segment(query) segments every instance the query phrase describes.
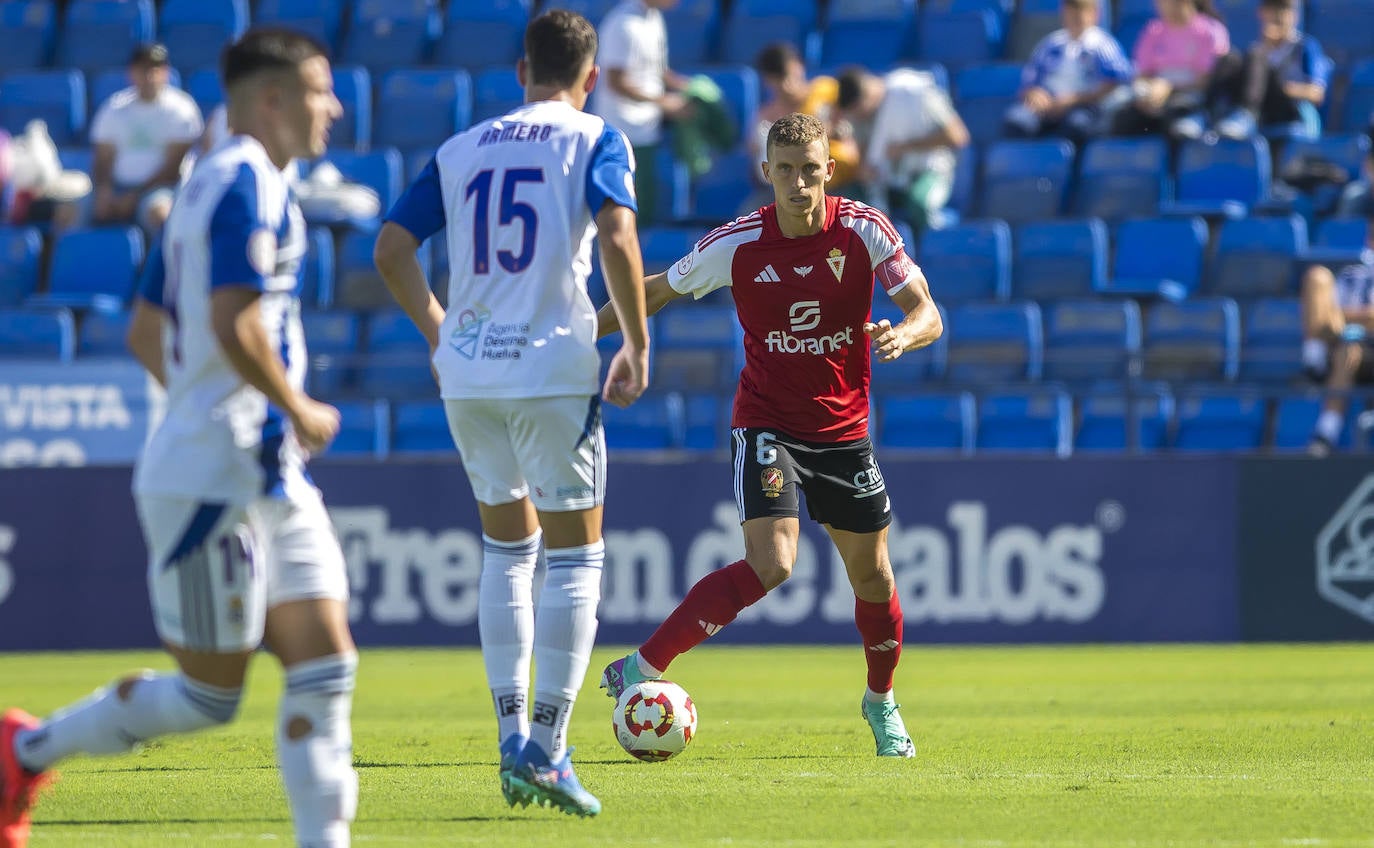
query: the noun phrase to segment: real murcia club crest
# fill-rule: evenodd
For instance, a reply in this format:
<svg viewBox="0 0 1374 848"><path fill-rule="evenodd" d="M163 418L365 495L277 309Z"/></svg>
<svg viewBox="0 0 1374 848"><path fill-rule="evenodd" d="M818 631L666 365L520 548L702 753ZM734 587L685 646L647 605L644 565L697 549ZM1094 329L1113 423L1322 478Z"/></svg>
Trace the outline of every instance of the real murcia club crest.
<svg viewBox="0 0 1374 848"><path fill-rule="evenodd" d="M832 248L827 257L826 261L838 282L842 281L842 277L845 263L845 255L837 248Z"/></svg>
<svg viewBox="0 0 1374 848"><path fill-rule="evenodd" d="M1374 474L1365 477L1318 534L1316 542L1316 582L1319 595L1329 602L1367 621L1374 623L1374 513Z"/></svg>

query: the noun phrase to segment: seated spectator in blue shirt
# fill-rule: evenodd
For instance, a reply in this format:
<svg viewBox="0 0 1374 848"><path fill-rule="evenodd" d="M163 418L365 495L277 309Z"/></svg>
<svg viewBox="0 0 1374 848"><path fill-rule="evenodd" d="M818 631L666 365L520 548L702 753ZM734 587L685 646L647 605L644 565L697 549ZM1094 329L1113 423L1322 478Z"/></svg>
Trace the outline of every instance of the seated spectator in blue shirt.
<svg viewBox="0 0 1374 848"><path fill-rule="evenodd" d="M1130 81L1132 74L1131 64L1120 45L1110 33L1098 26L1101 0L1061 0L1060 11L1063 28L1052 33L1039 42L1023 72L1020 101L1007 112L1004 133L1009 136L1065 135L1080 142L1106 128L1113 108L1122 104L1129 93L1121 87Z"/></svg>
<svg viewBox="0 0 1374 848"><path fill-rule="evenodd" d="M1243 55L1233 51L1218 61L1206 90L1205 103L1207 114L1220 117L1211 128L1220 136L1237 139L1251 138L1261 128L1295 124L1293 136L1316 139L1321 133L1320 107L1325 99L1333 64L1313 37L1303 33L1297 28L1298 0L1261 0L1257 11L1261 25L1260 36ZM1189 126L1177 128L1183 137L1199 137L1207 130L1200 118Z"/></svg>

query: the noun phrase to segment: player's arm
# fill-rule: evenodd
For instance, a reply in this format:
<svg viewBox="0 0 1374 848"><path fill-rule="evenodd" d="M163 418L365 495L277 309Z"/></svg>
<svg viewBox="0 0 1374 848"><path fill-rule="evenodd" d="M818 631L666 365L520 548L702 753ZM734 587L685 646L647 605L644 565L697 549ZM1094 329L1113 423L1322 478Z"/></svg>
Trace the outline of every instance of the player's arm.
<svg viewBox="0 0 1374 848"><path fill-rule="evenodd" d="M646 315L653 315L670 301L683 295L671 287L668 281L666 271L645 278L643 290ZM621 324L613 303L607 303L598 312L598 339L621 330Z"/></svg>
<svg viewBox="0 0 1374 848"><path fill-rule="evenodd" d="M634 402L648 386L649 361L649 340L647 326L642 260L636 226L636 211L632 208L618 204L607 198L596 218L602 266L610 299L608 306L623 331L624 342L609 366L602 397L607 401L623 408Z"/></svg>
<svg viewBox="0 0 1374 848"><path fill-rule="evenodd" d="M162 386L166 386L165 363L163 345L163 322L165 315L163 292L165 281L165 265L160 240L154 242L139 280L138 291L126 337L126 346L149 374Z"/></svg>
<svg viewBox="0 0 1374 848"><path fill-rule="evenodd" d="M862 330L870 337L874 352L882 362L891 361L900 357L904 352L925 347L937 340L943 333L943 321L930 293L927 280L919 267L906 256L904 249L898 246L895 252L879 264L875 271L876 276L894 302L902 309L904 316L897 326L892 326L886 318L876 323L865 323Z"/></svg>
<svg viewBox="0 0 1374 848"><path fill-rule="evenodd" d="M445 220L440 179L436 159L431 161L388 213L374 246L373 261L392 295L424 336L432 353L438 347L439 331L446 314L434 294L415 253L423 241L443 229Z"/></svg>

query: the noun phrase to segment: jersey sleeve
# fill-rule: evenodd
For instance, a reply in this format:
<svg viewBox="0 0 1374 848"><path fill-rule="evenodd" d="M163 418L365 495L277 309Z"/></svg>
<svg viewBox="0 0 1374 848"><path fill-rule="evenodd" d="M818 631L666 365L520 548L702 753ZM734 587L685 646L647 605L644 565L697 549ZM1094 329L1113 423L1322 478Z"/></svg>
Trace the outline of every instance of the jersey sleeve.
<svg viewBox="0 0 1374 848"><path fill-rule="evenodd" d="M137 282L137 292L139 297L153 306L165 309L165 265L162 244L162 240L158 238L153 240L149 254Z"/></svg>
<svg viewBox="0 0 1374 848"><path fill-rule="evenodd" d="M595 218L607 201L637 212L637 200L634 187L635 162L629 143L622 132L607 125L593 150L587 173L585 195L590 212Z"/></svg>
<svg viewBox="0 0 1374 848"><path fill-rule="evenodd" d="M398 225L410 232L421 243L446 226L440 178L436 158L431 160L392 207L384 219Z"/></svg>
<svg viewBox="0 0 1374 848"><path fill-rule="evenodd" d="M920 268L905 254L903 240L887 216L879 210L869 206L855 205L841 214L848 219L846 223L864 243L869 254L873 272L888 294L892 295L904 288L920 274Z"/></svg>
<svg viewBox="0 0 1374 848"><path fill-rule="evenodd" d="M706 235L694 245L692 252L681 258L667 270L667 279L670 286L680 294L691 294L697 300L712 291L732 284L731 270L735 251L738 241L722 234L732 225L727 225Z"/></svg>
<svg viewBox="0 0 1374 848"><path fill-rule="evenodd" d="M212 289L227 285L245 286L260 291L265 290L268 277L274 271L277 245L275 230L264 219L258 192L258 178L250 165L244 163L220 200L210 220L210 284Z"/></svg>

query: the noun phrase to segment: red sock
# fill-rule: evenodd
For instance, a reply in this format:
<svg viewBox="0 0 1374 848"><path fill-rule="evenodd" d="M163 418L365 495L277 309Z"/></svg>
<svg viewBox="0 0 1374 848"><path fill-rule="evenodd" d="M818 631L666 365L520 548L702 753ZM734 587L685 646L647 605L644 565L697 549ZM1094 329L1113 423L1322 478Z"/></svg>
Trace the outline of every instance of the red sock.
<svg viewBox="0 0 1374 848"><path fill-rule="evenodd" d="M646 662L664 672L674 659L697 645L735 619L740 611L762 598L766 592L756 573L742 560L706 575L693 586L685 598L641 647L639 653Z"/></svg>
<svg viewBox="0 0 1374 848"><path fill-rule="evenodd" d="M893 687L894 672L900 658L903 626L903 616L896 590L887 602L875 603L856 598L855 611L855 621L864 643L866 660L868 668L867 683L869 689L878 693L889 692Z"/></svg>

